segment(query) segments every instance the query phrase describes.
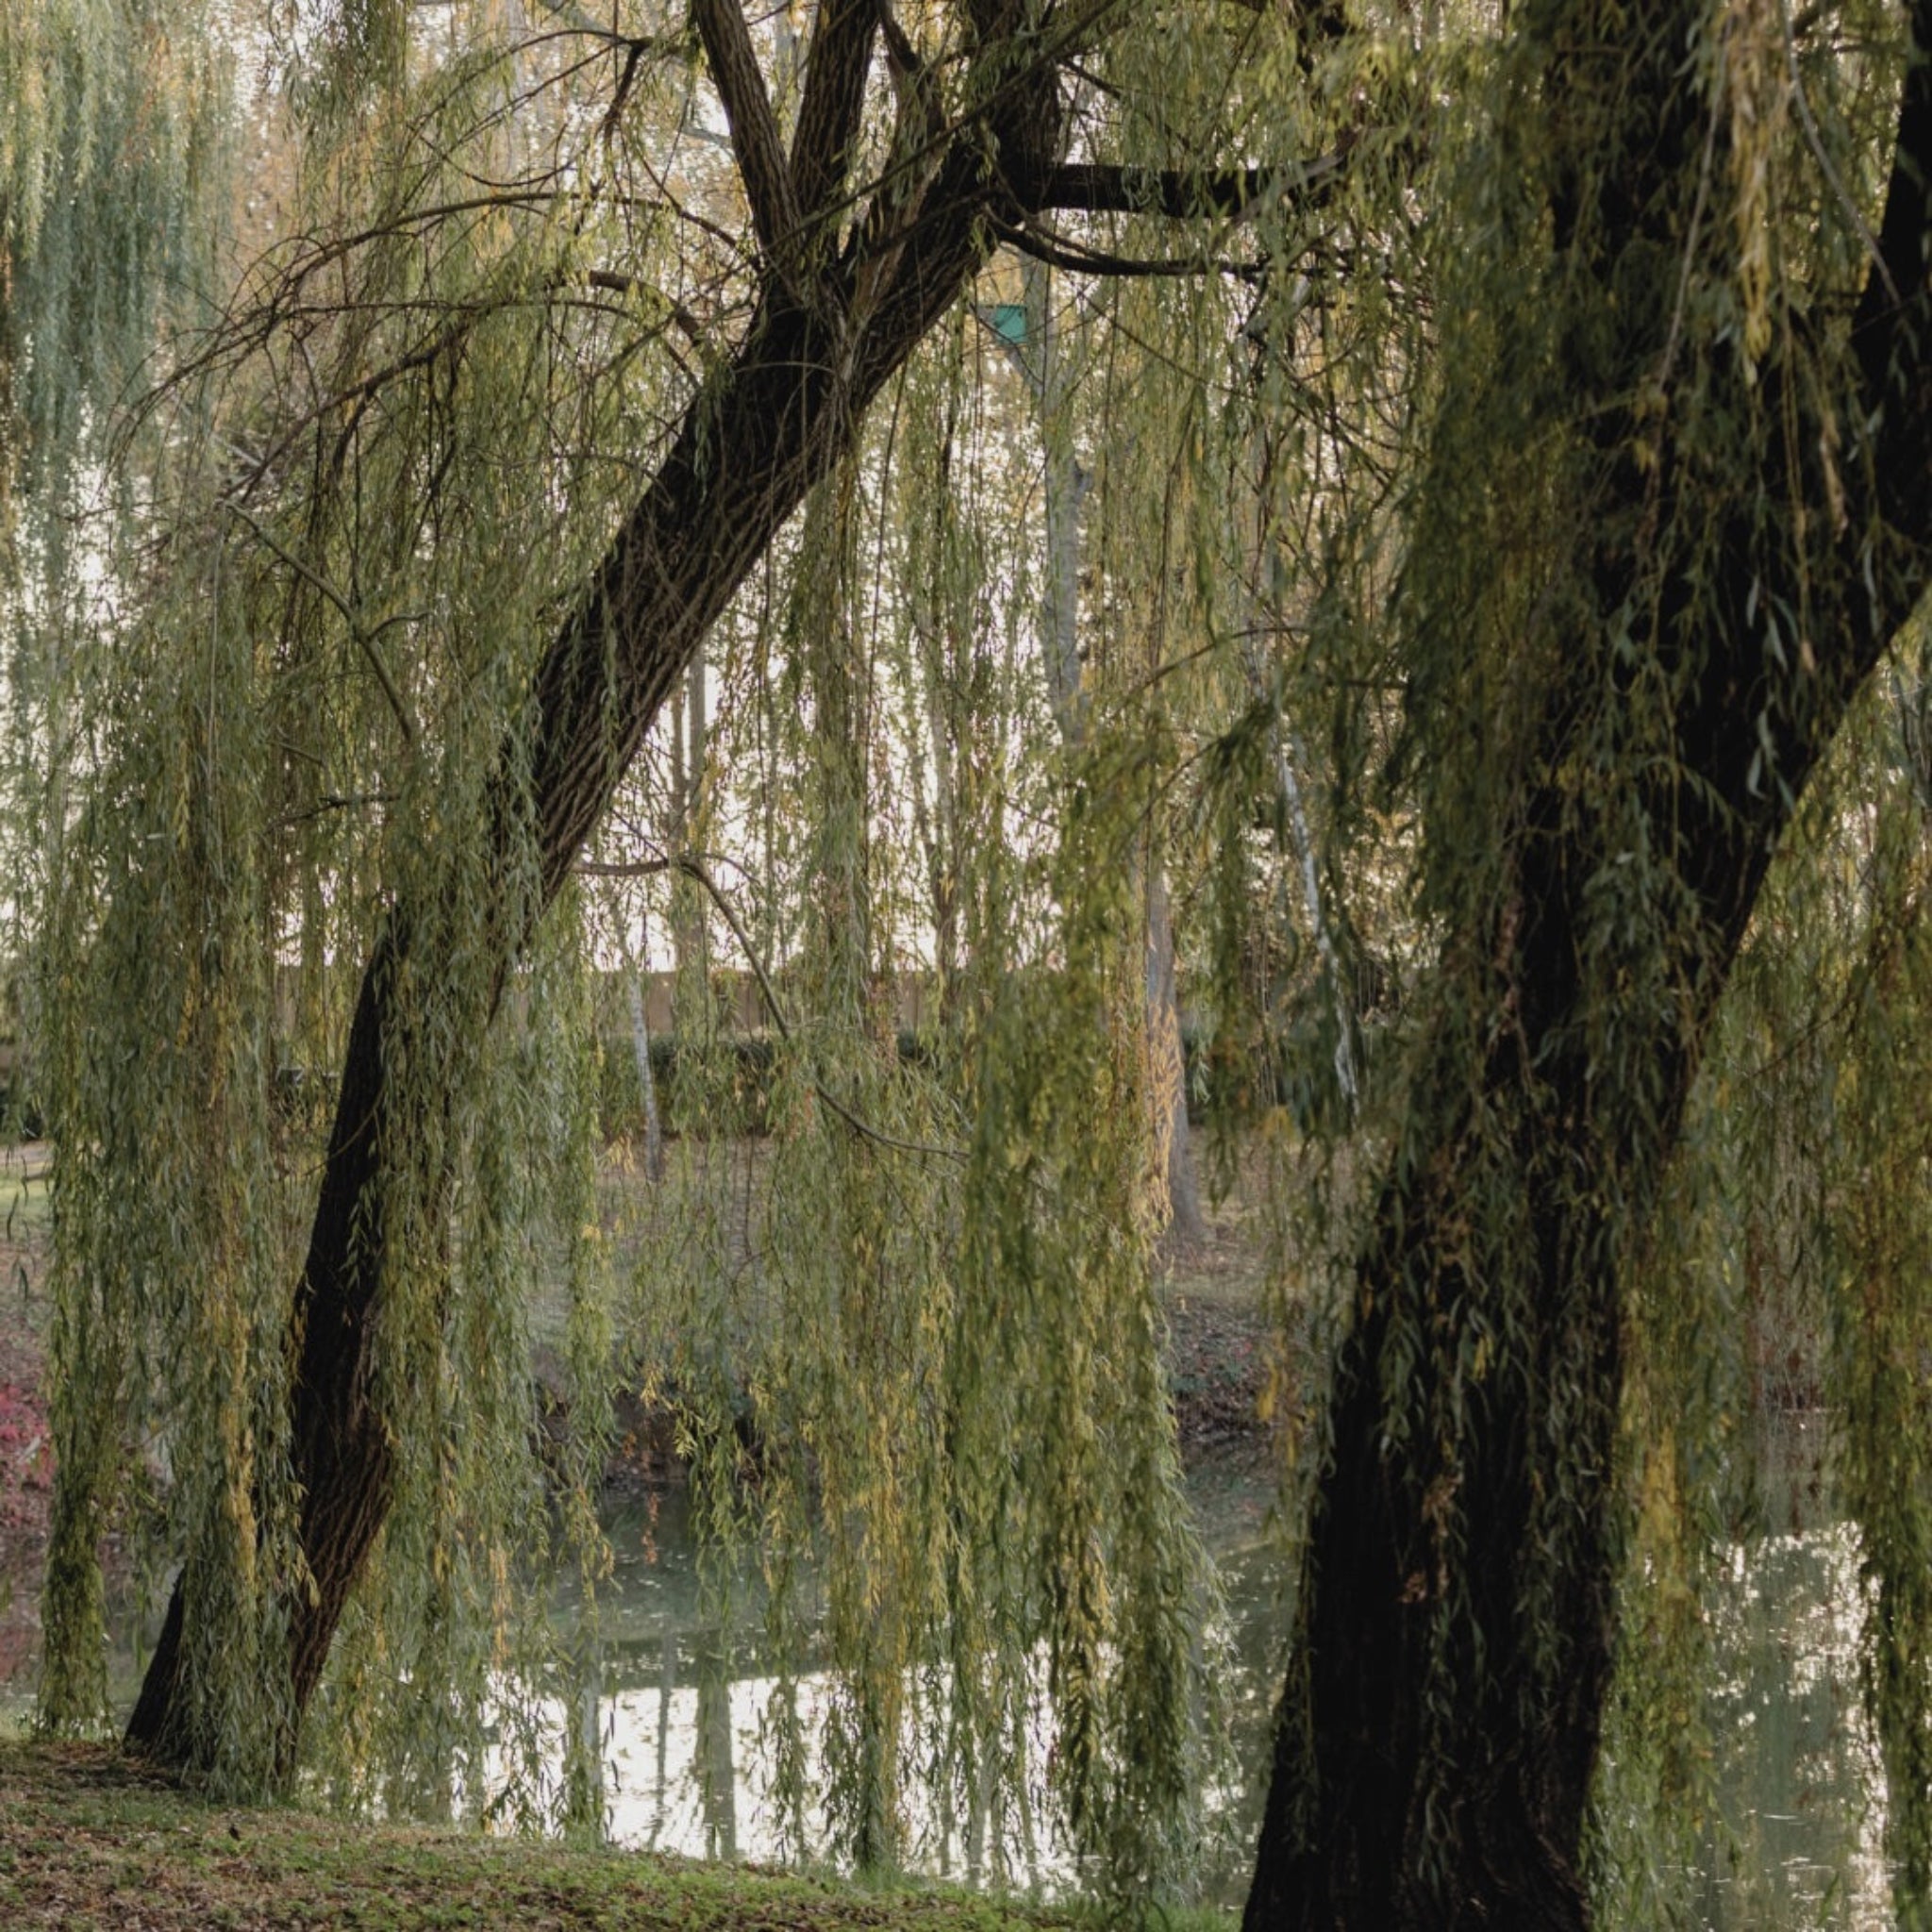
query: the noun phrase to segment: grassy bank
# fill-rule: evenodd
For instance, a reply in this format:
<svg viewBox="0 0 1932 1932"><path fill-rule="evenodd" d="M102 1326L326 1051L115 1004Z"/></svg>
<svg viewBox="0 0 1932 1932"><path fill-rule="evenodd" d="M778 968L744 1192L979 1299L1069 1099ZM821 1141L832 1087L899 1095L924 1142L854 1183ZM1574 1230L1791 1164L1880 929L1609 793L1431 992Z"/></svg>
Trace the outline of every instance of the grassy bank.
<svg viewBox="0 0 1932 1932"><path fill-rule="evenodd" d="M205 1804L102 1746L50 1746L0 1740L0 1924L9 1928L112 1926L137 1932L204 1932L212 1927L341 1927L397 1932L425 1928L676 1928L676 1932L1035 1932L1076 1923L1064 1912L1004 1904L956 1891L868 1889L834 1881L660 1857L408 1827L367 1826L289 1808L237 1810Z"/></svg>

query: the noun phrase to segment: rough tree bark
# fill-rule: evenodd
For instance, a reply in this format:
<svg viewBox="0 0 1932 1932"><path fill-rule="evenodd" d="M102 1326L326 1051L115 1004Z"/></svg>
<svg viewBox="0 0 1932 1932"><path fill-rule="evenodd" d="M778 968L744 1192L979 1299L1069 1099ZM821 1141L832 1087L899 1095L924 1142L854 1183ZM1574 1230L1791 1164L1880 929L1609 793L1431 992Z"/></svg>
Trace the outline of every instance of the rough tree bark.
<svg viewBox="0 0 1932 1932"><path fill-rule="evenodd" d="M1608 156L1570 153L1551 195L1555 243L1600 298L1615 348L1578 356L1575 420L1590 423L1601 488L1576 577L1591 618L1543 696L1507 851L1510 884L1479 928L1449 936L1446 954L1487 971L1488 1012L1441 1024L1421 1061L1403 1146L1381 1189L1329 1401L1332 1451L1313 1501L1265 1817L1244 1924L1253 1932L1288 1928L1584 1927L1590 1917L1578 1859L1613 1649L1617 1544L1611 1476L1628 1226L1655 1205L1707 1029L1779 835L1858 687L1924 592L1932 526L1932 3L1913 0L1914 41L1877 256L1852 325L1860 397L1836 486L1816 398L1775 356L1757 372L1769 421L1786 410L1808 516L1798 527L1808 582L1754 516L1755 477L1724 477L1671 412L1639 419L1640 378L1670 369L1671 302L1632 302L1629 275L1675 267L1696 244L1699 162L1724 125L1683 56L1707 10L1692 0L1642 0L1615 15L1574 8L1550 41L1540 96L1557 147L1599 138L1607 113L1628 144ZM1584 714L1618 686L1605 637L1613 612L1647 614L1678 769L1627 773L1655 850L1674 865L1687 912L1660 940L1677 1009L1615 1008L1616 986L1592 966L1591 885L1618 855L1592 836L1631 814L1579 810L1562 769ZM1465 1263L1469 1224L1459 1170L1469 1148L1500 1141L1513 1162L1535 1273L1532 1357L1487 1381L1478 1365L1491 1284ZM1591 1022L1631 1028L1655 1082L1648 1134L1632 1136L1592 1057ZM1450 1562L1467 1590L1466 1609L1445 1642L1436 1612ZM1745 370L1710 353L1702 365L1746 418ZM1539 1488L1557 1456L1574 1477L1563 1521ZM1763 614L1772 602L1807 614L1803 641L1778 640ZM1695 536L1671 528L1681 501L1703 506ZM1524 1607L1528 1576L1545 1589L1534 1619Z"/></svg>

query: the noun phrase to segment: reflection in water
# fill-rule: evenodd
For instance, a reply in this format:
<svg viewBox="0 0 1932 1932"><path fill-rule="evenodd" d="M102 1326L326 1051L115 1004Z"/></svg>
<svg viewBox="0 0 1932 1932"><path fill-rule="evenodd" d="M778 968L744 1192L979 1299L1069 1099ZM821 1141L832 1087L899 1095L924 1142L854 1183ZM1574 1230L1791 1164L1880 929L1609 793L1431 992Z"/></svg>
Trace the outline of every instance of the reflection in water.
<svg viewBox="0 0 1932 1932"><path fill-rule="evenodd" d="M1709 1607L1715 1671L1707 1690L1716 1802L1698 1868L1685 1876L1689 1923L1714 1932L1878 1932L1890 1923L1883 1843L1882 1779L1857 1696L1857 1647L1862 1609L1856 1535L1822 1506L1812 1443L1796 1443L1793 1469L1776 1472L1776 1529L1735 1546ZM741 1617L729 1626L705 1621L688 1528L675 1496L647 1520L634 1505L610 1519L618 1573L601 1593L608 1772L606 1825L615 1841L701 1855L778 1859L800 1850L797 1834L778 1826L762 1746L764 1717L778 1682L762 1664L754 1591L741 1591ZM1209 1798L1222 1828L1207 1849L1201 1886L1207 1898L1234 1906L1242 1896L1262 1801L1272 1706L1280 1679L1285 1561L1267 1525L1271 1493L1265 1478L1206 1471L1192 1485L1198 1526L1221 1571L1226 1626L1209 1635L1228 1659L1229 1759ZM962 1818L913 1784L907 1791L908 1852L913 1868L978 1884L991 1877L1051 1892L1075 1880L1034 1791L1007 1844L989 1843L985 1793L974 1792ZM824 1677L807 1673L794 1687L806 1739L818 1736L826 1691ZM804 1850L824 1849L823 1817L804 1820Z"/></svg>
<svg viewBox="0 0 1932 1932"><path fill-rule="evenodd" d="M697 1644L697 1684L694 1719L697 1779L707 1857L731 1859L738 1857L732 1684L729 1675L729 1632L716 1627L701 1635Z"/></svg>
<svg viewBox="0 0 1932 1932"><path fill-rule="evenodd" d="M1722 1816L1707 1840L1700 1903L1707 1925L1724 1928L1775 1925L1883 1928L1891 1924L1883 1841L1882 1774L1857 1693L1857 1655L1862 1606L1856 1535L1847 1524L1774 1535L1734 1550L1731 1571L1714 1607L1716 1649L1724 1664L1712 1688Z"/></svg>
<svg viewBox="0 0 1932 1932"><path fill-rule="evenodd" d="M598 1591L605 1824L613 1841L696 1856L777 1860L802 1852L823 1857L830 1836L824 1814L787 1818L774 1798L768 1720L774 1695L791 1696L808 1753L816 1761L831 1690L808 1656L794 1679L781 1685L762 1644L762 1599L747 1573L731 1592L735 1615L724 1623L702 1591L683 1498L674 1492L644 1506L628 1501L607 1520L615 1571ZM1266 1531L1273 1489L1263 1477L1215 1474L1195 1484L1197 1516L1229 1589L1226 1626L1206 1636L1230 1657L1229 1713L1235 1731L1224 1774L1211 1795L1218 1822L1202 1881L1208 1897L1240 1897L1261 1792L1255 1779L1265 1757L1267 1718L1278 1672L1280 1561ZM937 1801L931 1789L909 1777L903 1790L908 1864L931 1875L1055 1892L1077 1882L1041 1789L1023 1790L997 1832L984 1766L971 1790ZM1042 1724L1027 1740L1032 1763L1045 1764L1051 1740ZM577 1608L567 1595L558 1614L574 1619Z"/></svg>
<svg viewBox="0 0 1932 1932"><path fill-rule="evenodd" d="M1884 1857L1883 1777L1858 1700L1857 1650L1864 1606L1855 1533L1831 1518L1819 1468L1822 1422L1785 1424L1766 1458L1769 1530L1735 1545L1708 1606L1713 1668L1705 1694L1715 1803L1696 1869L1686 1874L1688 1923L1715 1932L1879 1932L1890 1924ZM778 1685L761 1645L761 1602L742 1580L723 1621L703 1594L683 1499L674 1491L647 1507L630 1499L608 1517L616 1570L599 1591L595 1634L576 1660L570 1758L559 1783L563 1807L582 1821L599 1817L615 1841L700 1856L775 1860L825 1847L824 1817L782 1817L774 1797L764 1719ZM1191 1484L1201 1536L1221 1568L1225 1627L1209 1635L1226 1657L1228 1759L1208 1798L1222 1828L1203 1853L1205 1895L1234 1904L1243 1893L1268 1756L1269 1716L1280 1679L1285 1562L1267 1526L1272 1490L1264 1476L1207 1470ZM932 1874L1053 1890L1074 1882L1038 1790L1025 1794L1002 1842L983 1782L961 1802L935 1805L915 1784L907 1790L909 1862ZM791 1688L807 1740L822 1733L826 1683L808 1670ZM26 1686L17 1681L0 1693L0 1724L28 1716ZM124 1652L114 1669L116 1694L132 1696L135 1658ZM567 1628L580 1629L579 1607L567 1593L558 1607ZM560 1699L552 1715L561 1738L568 1707ZM1044 1736L1031 1740L1035 1764L1045 1761Z"/></svg>
<svg viewBox="0 0 1932 1932"><path fill-rule="evenodd" d="M1883 1932L1892 1922L1884 1853L1885 1792L1882 1768L1859 1694L1858 1659L1865 1607L1857 1530L1835 1517L1828 1496L1827 1424L1816 1415L1778 1419L1759 1446L1758 1468L1768 1520L1765 1534L1734 1544L1708 1606L1714 1673L1707 1695L1718 1813L1706 1834L1696 1898L1702 1924L1717 1932L1764 1927L1848 1928L1848 1932Z"/></svg>

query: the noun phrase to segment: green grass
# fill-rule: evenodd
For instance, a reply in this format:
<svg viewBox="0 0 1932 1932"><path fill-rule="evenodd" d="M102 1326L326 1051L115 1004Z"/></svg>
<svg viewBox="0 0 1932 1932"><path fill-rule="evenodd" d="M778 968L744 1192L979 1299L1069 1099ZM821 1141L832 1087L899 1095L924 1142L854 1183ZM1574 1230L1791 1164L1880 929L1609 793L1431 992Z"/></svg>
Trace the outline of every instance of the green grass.
<svg viewBox="0 0 1932 1932"><path fill-rule="evenodd" d="M948 1890L874 1888L742 1867L411 1827L364 1825L289 1808L234 1809L207 1804L108 1747L0 1741L0 1924L8 1928L111 1926L174 1932L223 1927L341 1927L402 1932L422 1928L675 1928L675 1932L1024 1932L1092 1923L1091 1918Z"/></svg>

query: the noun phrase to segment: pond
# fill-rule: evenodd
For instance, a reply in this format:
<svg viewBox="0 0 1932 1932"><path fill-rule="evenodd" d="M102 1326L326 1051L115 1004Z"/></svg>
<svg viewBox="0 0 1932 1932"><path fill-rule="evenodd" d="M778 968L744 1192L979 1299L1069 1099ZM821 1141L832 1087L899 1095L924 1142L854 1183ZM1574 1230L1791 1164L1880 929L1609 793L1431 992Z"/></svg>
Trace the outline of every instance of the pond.
<svg viewBox="0 0 1932 1932"><path fill-rule="evenodd" d="M1710 1607L1715 1661L1702 1719L1711 1753L1714 1803L1686 1890L1694 1923L1720 1932L1842 1928L1876 1932L1891 1924L1882 1841L1882 1787L1857 1693L1860 1601L1855 1537L1821 1507L1815 1467L1824 1424L1793 1417L1766 1463L1774 1504L1763 1532L1735 1545ZM758 1737L772 1680L756 1666L755 1617L735 1632L703 1623L695 1554L679 1497L620 1505L608 1519L617 1566L599 1601L602 1647L597 1717L609 1832L618 1841L695 1855L773 1859L786 1849L773 1820ZM1199 1531L1220 1569L1226 1627L1216 1634L1230 1663L1230 1771L1215 1793L1221 1817L1201 1874L1206 1898L1234 1908L1243 1894L1262 1802L1271 1709L1280 1680L1286 1556L1272 1521L1273 1485L1254 1467L1208 1466L1189 1481ZM935 1874L974 1880L986 1871L991 1851L921 1804L916 1790L908 1799L915 1864ZM1071 1877L1041 1819L1027 1840L1005 1847L1013 1876L1051 1892ZM814 1680L800 1685L808 1718Z"/></svg>
<svg viewBox="0 0 1932 1932"><path fill-rule="evenodd" d="M696 1556L683 1498L675 1492L656 1499L628 1499L606 1518L615 1570L600 1590L596 1728L605 1773L604 1800L609 1836L620 1842L697 1856L776 1860L789 1849L768 1790L770 1774L760 1743L762 1722L775 1681L758 1666L758 1609L750 1601L731 1628L705 1619ZM1252 1468L1198 1471L1189 1485L1199 1528L1216 1560L1227 1596L1227 1627L1213 1633L1233 1666L1228 1690L1235 1740L1228 1777L1217 1784L1207 1896L1237 1903L1262 1793L1249 1784L1265 1761L1281 1620L1278 1591L1285 1566L1270 1525L1274 1485ZM1003 1865L1010 1882L1051 1893L1074 1881L1038 1792L1008 1844L992 1845L915 1786L906 1793L911 1863L930 1874L978 1883ZM807 1733L819 1716L825 1679L808 1673L797 1685ZM564 1592L558 1615L575 1618L575 1591ZM1033 1741L1042 1761L1050 1741L1042 1732Z"/></svg>
<svg viewBox="0 0 1932 1932"><path fill-rule="evenodd" d="M1860 1598L1855 1537L1824 1507L1816 1470L1823 1422L1790 1419L1769 1460L1774 1504L1762 1531L1734 1545L1709 1608L1714 1661L1701 1721L1712 1762L1713 1803L1694 1871L1683 1874L1692 1923L1718 1932L1877 1932L1890 1923L1882 1841L1884 1791L1857 1693ZM607 1827L615 1841L698 1856L773 1860L787 1849L774 1822L759 1731L773 1680L758 1659L758 1610L749 1591L728 1626L708 1616L684 1496L675 1489L652 1496L612 1495L605 1517L615 1568L599 1591L595 1692L572 1716L598 1740ZM1228 1661L1229 1771L1211 1794L1219 1819L1200 1873L1205 1897L1232 1907L1241 1902L1260 1808L1270 1711L1280 1678L1286 1556L1272 1521L1273 1484L1254 1464L1209 1464L1189 1480L1198 1528L1221 1573L1225 1628L1216 1634ZM1052 1893L1073 1878L1041 1807L1007 1846L987 1845L967 1823L936 1813L915 1788L907 1799L914 1867L967 1882L992 1875L1002 1857L1010 1881ZM0 1724L27 1716L26 1684L0 1686ZM808 1732L824 1680L806 1675L798 1688ZM565 1590L556 1614L575 1630L580 1607Z"/></svg>

